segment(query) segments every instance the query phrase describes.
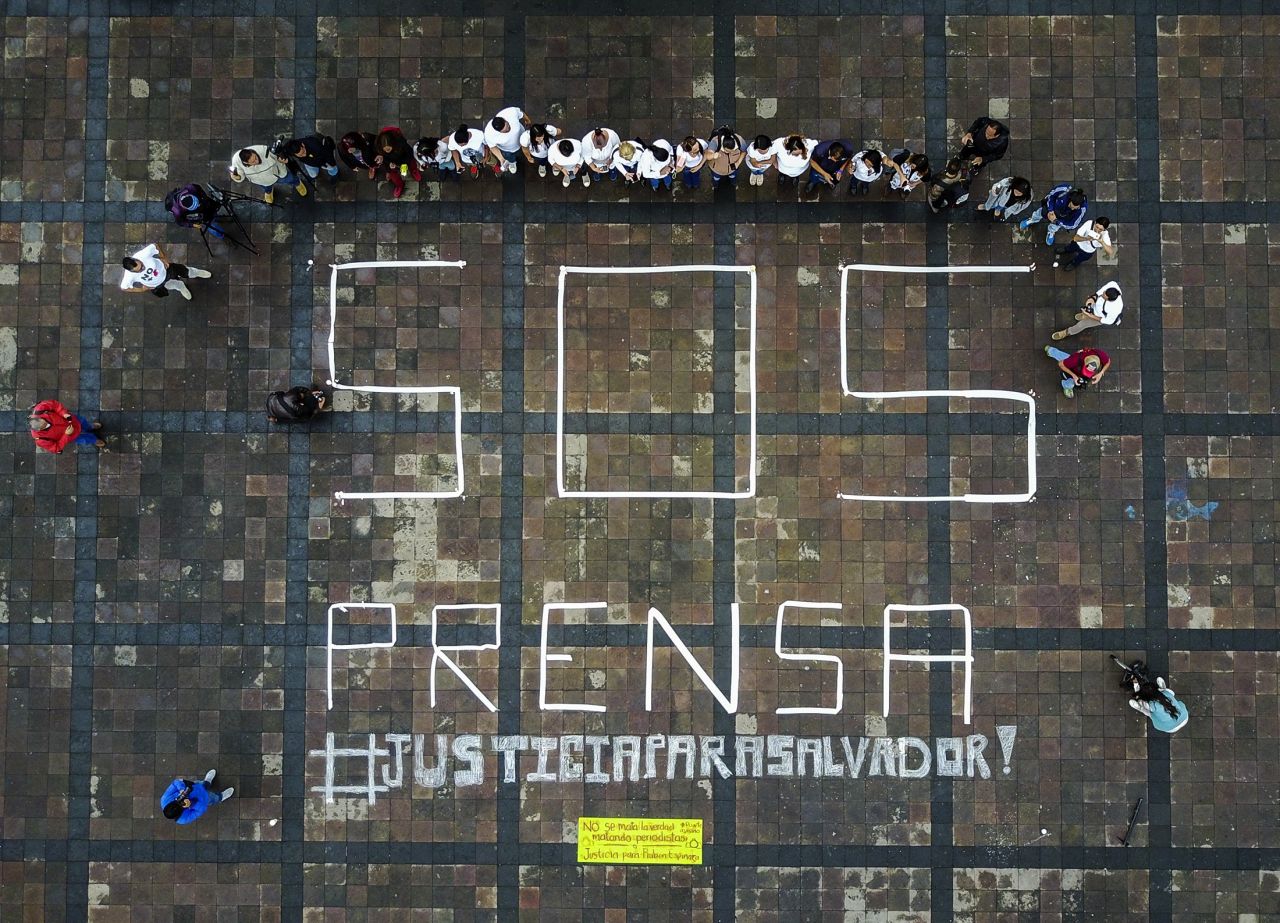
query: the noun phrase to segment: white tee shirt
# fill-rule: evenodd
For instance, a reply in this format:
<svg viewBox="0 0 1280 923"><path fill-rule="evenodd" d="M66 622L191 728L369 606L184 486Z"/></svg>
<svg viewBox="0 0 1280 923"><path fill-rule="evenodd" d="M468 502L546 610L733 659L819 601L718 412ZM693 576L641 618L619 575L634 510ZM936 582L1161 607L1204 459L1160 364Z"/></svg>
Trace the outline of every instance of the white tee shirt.
<svg viewBox="0 0 1280 923"><path fill-rule="evenodd" d="M645 151L645 147L633 141L632 144L634 148L633 156L629 159L623 157L620 150L614 152L612 160L612 168L631 174L635 172L642 157Z"/></svg>
<svg viewBox="0 0 1280 923"><path fill-rule="evenodd" d="M527 129L521 132L519 142L521 147L527 149L534 158L546 158L550 147L559 134L558 130L554 125L546 124L545 129L550 140L536 144L531 144L531 132Z"/></svg>
<svg viewBox="0 0 1280 923"><path fill-rule="evenodd" d="M641 177L645 179L657 179L662 177L667 168L674 168L674 158L672 146L666 140L658 139L651 142L639 160L638 170ZM668 158L660 162L654 158L653 151L660 148L668 152Z"/></svg>
<svg viewBox="0 0 1280 923"><path fill-rule="evenodd" d="M696 171L700 169L705 162L705 151L707 148L707 142L702 139L697 139L702 149L695 153L691 153L687 151L681 146L677 153L677 169Z"/></svg>
<svg viewBox="0 0 1280 923"><path fill-rule="evenodd" d="M475 164L481 162L484 158L484 135L479 129L470 129L467 141L460 145L452 133L449 137L448 144L448 150L459 152L461 158L464 163Z"/></svg>
<svg viewBox="0 0 1280 923"><path fill-rule="evenodd" d="M154 289L160 286L167 279L167 269L158 256L158 248L154 243L131 255L142 263L144 268L141 272L124 271L121 281L121 290L130 290L140 283L148 288Z"/></svg>
<svg viewBox="0 0 1280 923"><path fill-rule="evenodd" d="M1099 316L1103 325L1114 325L1119 321L1124 305L1122 296L1112 301L1107 300L1102 293L1111 288L1121 291L1120 286L1114 282L1108 282L1099 287L1096 293L1096 299L1088 310Z"/></svg>
<svg viewBox="0 0 1280 923"><path fill-rule="evenodd" d="M1112 246L1108 228L1097 228L1092 220L1087 220L1075 233L1085 239L1074 241L1081 250L1087 253L1094 253L1103 246Z"/></svg>
<svg viewBox="0 0 1280 923"><path fill-rule="evenodd" d="M593 138L594 130L583 137L581 144L582 153L584 160L599 169L607 169L612 163L613 156L620 142L619 134L611 129L606 128L602 130L608 135L604 148L597 148Z"/></svg>
<svg viewBox="0 0 1280 923"><path fill-rule="evenodd" d="M428 151L420 153L418 146L414 145L413 149L415 160L421 168L433 165L438 165L451 162L451 155L447 141L439 138L434 152ZM423 154L425 152L425 160Z"/></svg>
<svg viewBox="0 0 1280 923"><path fill-rule="evenodd" d="M583 164L581 143L573 139L563 139L550 146L548 157L549 162L554 166L570 171L575 170ZM572 152L568 155L561 153L560 146L566 143L572 146Z"/></svg>
<svg viewBox="0 0 1280 923"><path fill-rule="evenodd" d="M754 141L746 148L746 156L748 167L758 171L767 170L773 153L772 146L762 153L755 146Z"/></svg>
<svg viewBox="0 0 1280 923"><path fill-rule="evenodd" d="M498 132L492 125L492 121L486 124L483 134L483 140L485 144L508 153L514 153L520 149L520 143L522 126L521 121L524 117L523 110L513 106L505 108L497 113L497 117L504 119L509 127L505 133Z"/></svg>
<svg viewBox="0 0 1280 923"><path fill-rule="evenodd" d="M884 170L883 160L879 169L873 171L864 163L863 159L866 155L868 151L861 151L856 154L852 160L853 168L853 177L857 180L864 182L870 182L876 180L882 175Z"/></svg>
<svg viewBox="0 0 1280 923"><path fill-rule="evenodd" d="M799 155L788 152L785 147L787 138L780 138L775 141L771 151L777 159L777 165L779 172L786 176L795 177L802 175L808 167L812 153L817 144L815 140L803 138L804 153Z"/></svg>

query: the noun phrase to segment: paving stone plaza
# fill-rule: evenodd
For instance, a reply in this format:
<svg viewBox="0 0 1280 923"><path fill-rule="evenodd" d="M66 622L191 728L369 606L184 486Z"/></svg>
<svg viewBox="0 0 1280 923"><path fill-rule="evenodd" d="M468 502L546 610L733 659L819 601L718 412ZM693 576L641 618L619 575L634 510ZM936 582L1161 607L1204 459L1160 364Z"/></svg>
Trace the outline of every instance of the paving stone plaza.
<svg viewBox="0 0 1280 923"><path fill-rule="evenodd" d="M967 0L648 3L271 0L5 0L0 102L0 921L126 921L1258 921L1280 919L1280 631L1276 607L1280 351L1280 8L1254 0ZM717 127L923 151L939 166L978 115L1010 125L1009 155L978 176L968 206L937 216L923 202L759 186L672 192L517 176L391 187L362 177L237 207L258 255L174 226L161 201L187 181L224 185L233 152L283 136L401 127L410 140L484 122L509 104L580 137L602 123L639 139L705 137ZM1073 181L1111 221L1117 254L1056 271L1041 223L1026 230L973 220L991 182L1017 173L1040 194ZM600 862L580 855L581 818L700 819L701 863ZM1107 378L1067 400L1043 348L1105 281L1124 288L1125 321L1068 339L1110 354ZM1191 711L1186 728L1164 735L1129 706L1108 653L1149 662ZM191 280L192 301L122 293L120 259L151 242L213 277ZM40 453L25 430L30 405L53 397L106 428L107 447ZM212 770L237 793L189 827L164 818L158 799L171 780ZM316 381L334 405L309 425L271 426L263 410L266 393ZM862 267L1011 267L1015 272L885 272ZM335 493L422 493L428 498L335 499ZM330 268L418 260L464 266ZM561 273L670 266L691 271Z"/></svg>

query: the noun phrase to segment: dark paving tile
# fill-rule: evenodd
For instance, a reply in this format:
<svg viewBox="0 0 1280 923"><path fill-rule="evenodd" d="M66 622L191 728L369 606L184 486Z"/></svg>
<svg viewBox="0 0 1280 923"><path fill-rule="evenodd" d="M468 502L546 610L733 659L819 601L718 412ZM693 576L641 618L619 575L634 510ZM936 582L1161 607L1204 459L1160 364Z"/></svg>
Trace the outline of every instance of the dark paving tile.
<svg viewBox="0 0 1280 923"><path fill-rule="evenodd" d="M5 837L59 840L68 836L66 789L69 776L69 760L66 750L71 718L71 648L66 645L3 645L0 650L4 662L3 709L0 713L0 750L6 769L0 791L0 811L5 816Z"/></svg>
<svg viewBox="0 0 1280 923"><path fill-rule="evenodd" d="M73 620L76 490L77 483L75 449L70 449L57 457L38 453L27 434L19 432L3 438L4 452L0 452L0 471L13 488L13 494L0 497L0 510L6 527L0 531L0 622L32 624Z"/></svg>
<svg viewBox="0 0 1280 923"><path fill-rule="evenodd" d="M1280 914L1280 873L1273 869L1261 870L1215 870L1174 871L1172 875L1173 908L1172 919L1175 923L1199 923L1216 920L1225 915L1229 917L1263 919Z"/></svg>
<svg viewBox="0 0 1280 923"><path fill-rule="evenodd" d="M519 919L533 921L555 916L584 916L614 923L634 919L680 919L704 923L711 920L712 869L703 867L660 867L591 865L547 866L520 866Z"/></svg>
<svg viewBox="0 0 1280 923"><path fill-rule="evenodd" d="M304 915L322 917L359 915L370 921L390 921L409 907L422 912L441 911L460 923L485 923L497 920L497 890L495 869L491 866L433 864L369 865L335 864L306 864L304 871Z"/></svg>
<svg viewBox="0 0 1280 923"><path fill-rule="evenodd" d="M64 863L38 860L0 862L0 909L6 917L23 922L37 920L60 923L67 919L63 897L66 870Z"/></svg>
<svg viewBox="0 0 1280 923"><path fill-rule="evenodd" d="M954 871L954 919L959 923L977 923L981 921L1035 919L1089 919L1094 917L1136 923L1150 919L1148 904L1149 873L1143 870L1020 869L1014 868L962 868Z"/></svg>
<svg viewBox="0 0 1280 923"><path fill-rule="evenodd" d="M227 918L275 923L280 920L281 875L279 867L271 864L219 863L215 875L200 875L198 867L181 863L91 862L89 867L92 914L104 919L141 920L186 918L196 920Z"/></svg>
<svg viewBox="0 0 1280 923"><path fill-rule="evenodd" d="M743 867L736 870L735 908L740 917L777 923L802 915L811 915L815 919L839 919L851 914L864 919L889 919L910 923L926 923L930 918L930 871L922 868L852 868L846 867L804 868Z"/></svg>

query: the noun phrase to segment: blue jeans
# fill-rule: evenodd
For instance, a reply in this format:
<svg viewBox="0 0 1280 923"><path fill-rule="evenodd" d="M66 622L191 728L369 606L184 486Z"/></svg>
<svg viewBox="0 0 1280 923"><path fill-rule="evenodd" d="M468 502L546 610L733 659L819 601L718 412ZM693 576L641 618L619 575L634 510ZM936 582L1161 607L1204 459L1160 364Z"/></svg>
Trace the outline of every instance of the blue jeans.
<svg viewBox="0 0 1280 923"><path fill-rule="evenodd" d="M668 174L662 177L650 179L648 181L654 191L658 190L660 185L668 189L672 188L673 182L672 174Z"/></svg>
<svg viewBox="0 0 1280 923"><path fill-rule="evenodd" d="M701 182L701 168L692 170L687 168L681 171L681 179L682 183L686 188L693 189L700 188Z"/></svg>
<svg viewBox="0 0 1280 923"><path fill-rule="evenodd" d="M1059 253L1059 258L1067 268L1077 266L1093 258L1096 253L1084 251L1077 243L1073 241Z"/></svg>
<svg viewBox="0 0 1280 923"><path fill-rule="evenodd" d="M222 799L221 793L213 790L208 782L201 781L208 795L210 806L216 805L218 802L219 804Z"/></svg>
<svg viewBox="0 0 1280 923"><path fill-rule="evenodd" d="M98 441L99 437L92 429L92 423L79 415L75 413L75 417L81 426L81 432L74 441L75 444L94 444Z"/></svg>
<svg viewBox="0 0 1280 923"><path fill-rule="evenodd" d="M283 186L289 188L295 188L301 181L299 175L289 170L283 177L279 179L270 187L265 187L269 190L273 189L277 186Z"/></svg>
<svg viewBox="0 0 1280 923"><path fill-rule="evenodd" d="M502 158L507 162L516 162L521 155L519 150L509 152L499 148L498 151Z"/></svg>
<svg viewBox="0 0 1280 923"><path fill-rule="evenodd" d="M302 162L301 166L308 176L313 179L317 178L320 173L322 168L307 164ZM336 177L338 174L338 168L336 164L323 167L323 170L331 177Z"/></svg>
<svg viewBox="0 0 1280 923"><path fill-rule="evenodd" d="M712 172L711 176L713 188L718 186L723 182L727 181L730 186L736 186L737 170L735 169L726 174L722 175Z"/></svg>
<svg viewBox="0 0 1280 923"><path fill-rule="evenodd" d="M1047 354L1054 360L1059 362L1064 361L1070 357L1071 354L1051 346L1046 348ZM1063 391L1067 394L1073 393L1075 386L1074 380L1069 376L1064 374L1060 382Z"/></svg>

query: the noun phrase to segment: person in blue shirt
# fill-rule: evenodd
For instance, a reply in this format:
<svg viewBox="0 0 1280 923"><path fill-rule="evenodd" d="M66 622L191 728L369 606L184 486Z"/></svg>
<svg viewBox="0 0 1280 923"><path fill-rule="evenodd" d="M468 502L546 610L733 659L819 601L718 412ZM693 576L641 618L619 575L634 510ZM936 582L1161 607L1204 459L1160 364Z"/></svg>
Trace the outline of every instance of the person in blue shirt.
<svg viewBox="0 0 1280 923"><path fill-rule="evenodd" d="M192 823L201 817L211 806L231 798L234 793L234 788L228 788L220 792L214 792L211 786L216 776L216 770L210 770L205 776L203 782L193 782L179 778L174 780L165 791L160 800L164 816L184 825Z"/></svg>
<svg viewBox="0 0 1280 923"><path fill-rule="evenodd" d="M846 139L834 139L821 142L815 146L811 155L807 186L805 191L807 195L812 195L821 183L832 188L839 184L851 162L854 149L852 142Z"/></svg>
<svg viewBox="0 0 1280 923"><path fill-rule="evenodd" d="M1083 190L1068 183L1055 185L1044 198L1040 207L1019 223L1019 228L1025 229L1047 217L1049 223L1046 236L1046 245L1053 246L1056 234L1060 230L1074 231L1082 225L1088 208L1088 200Z"/></svg>
<svg viewBox="0 0 1280 923"><path fill-rule="evenodd" d="M1189 718L1188 709L1166 685L1163 677L1157 677L1154 682L1133 682L1133 691L1129 700L1129 706L1149 717L1154 728L1167 733L1173 733L1184 727Z"/></svg>

